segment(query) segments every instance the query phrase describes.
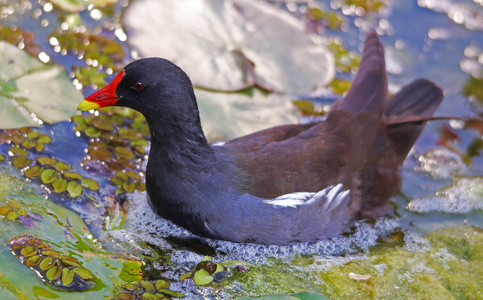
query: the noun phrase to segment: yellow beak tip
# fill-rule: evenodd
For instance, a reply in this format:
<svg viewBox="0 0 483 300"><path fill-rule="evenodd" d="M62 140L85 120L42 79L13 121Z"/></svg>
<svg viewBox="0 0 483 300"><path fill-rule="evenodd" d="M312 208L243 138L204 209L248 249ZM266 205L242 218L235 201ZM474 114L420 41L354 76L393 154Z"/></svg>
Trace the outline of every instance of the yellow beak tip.
<svg viewBox="0 0 483 300"><path fill-rule="evenodd" d="M101 107L96 103L84 100L78 105L77 110L84 111L88 111L93 109L97 109Z"/></svg>

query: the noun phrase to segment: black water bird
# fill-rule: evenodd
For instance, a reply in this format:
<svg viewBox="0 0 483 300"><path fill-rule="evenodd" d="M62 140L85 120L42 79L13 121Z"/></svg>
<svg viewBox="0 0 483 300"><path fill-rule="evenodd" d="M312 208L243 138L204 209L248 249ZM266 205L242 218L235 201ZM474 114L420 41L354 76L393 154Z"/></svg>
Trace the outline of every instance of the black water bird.
<svg viewBox="0 0 483 300"><path fill-rule="evenodd" d="M333 105L325 121L316 123L279 126L228 141L223 146L212 146L207 141L201 127L197 104L190 79L179 67L167 60L159 58L140 59L129 64L105 87L87 98L77 108L87 110L113 105L133 108L145 116L151 132L151 147L146 172L146 186L150 205L157 214L201 236L231 241L270 244L287 244L299 242L310 242L338 235L356 219L383 216L394 212L388 201L396 192L401 181L400 170L406 157L425 125L424 121L431 118L443 99L442 91L433 83L424 79L415 80L388 99L387 82L383 47L376 33L369 33L366 38L359 69L347 94Z"/></svg>

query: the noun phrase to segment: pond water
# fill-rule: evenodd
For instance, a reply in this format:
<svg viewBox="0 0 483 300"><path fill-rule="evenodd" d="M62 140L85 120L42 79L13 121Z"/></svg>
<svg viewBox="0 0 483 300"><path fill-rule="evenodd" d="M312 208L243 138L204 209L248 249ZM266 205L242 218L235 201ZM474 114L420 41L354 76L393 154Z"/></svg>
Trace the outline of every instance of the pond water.
<svg viewBox="0 0 483 300"><path fill-rule="evenodd" d="M336 57L337 63L349 65L360 53L365 34L372 29L378 32L385 47L390 93L416 78L424 77L436 82L444 91L445 99L437 113L444 116L469 117L473 121L431 121L411 152L402 170L403 181L400 193L394 197L397 217L357 222L342 236L331 240L280 247L232 243L199 238L154 215L145 200L143 171L147 160L149 135L145 121L136 113L123 109L81 114L66 100L65 120L77 113L71 120L24 129L2 130L0 150L4 160L0 163L0 238L3 244L0 254L0 295L1 299L92 298L146 299L178 297L217 299L277 294L279 298L295 299L358 298L483 298L483 271L477 267L483 263L483 159L482 122L476 118L483 117L483 2L476 0L362 1L335 0L330 1L267 1L271 5L284 10L305 24L305 30L331 40L338 39L349 51L349 55ZM118 71L141 52L130 43L130 27L122 20L133 1L104 1L24 1L0 0L0 39L42 60L62 66L71 79L59 79L59 84L74 82L72 91L66 92L74 103L104 85ZM207 133L214 140L241 135L253 129L251 115L263 116L258 127L300 119L288 94L281 98L262 99L271 102L250 108L241 102L229 102L236 113L224 119L214 116L228 110L199 100L206 128L226 127L228 131ZM28 69L18 77L11 74L8 65L0 65L0 99L7 106L21 98L8 93L21 87L20 79L41 68ZM330 86L313 94L292 98L310 98L316 108L323 107L338 97ZM349 81L353 74L338 67L336 78ZM317 7L328 14L319 19L308 13ZM17 122L6 109L1 118ZM47 100L33 117L49 109ZM328 28L336 13L341 21ZM237 117L250 120L245 123L232 119ZM2 50L15 52L2 44ZM220 93L212 93L217 102ZM239 98L251 93L244 90ZM214 8L222 2L213 1ZM17 53L9 59L22 57Z"/></svg>

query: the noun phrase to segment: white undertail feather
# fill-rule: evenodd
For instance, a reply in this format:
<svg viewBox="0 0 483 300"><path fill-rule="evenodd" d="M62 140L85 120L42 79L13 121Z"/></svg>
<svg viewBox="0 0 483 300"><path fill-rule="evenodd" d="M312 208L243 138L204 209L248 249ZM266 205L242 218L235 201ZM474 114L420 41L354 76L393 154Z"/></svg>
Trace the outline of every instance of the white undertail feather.
<svg viewBox="0 0 483 300"><path fill-rule="evenodd" d="M274 199L263 201L267 204L284 207L290 207L295 208L300 205L307 205L315 202L320 199L326 199L326 206L337 206L350 194L350 190L343 191L343 186L340 182L339 184L330 186L316 193L306 192L300 192L285 194L278 197Z"/></svg>

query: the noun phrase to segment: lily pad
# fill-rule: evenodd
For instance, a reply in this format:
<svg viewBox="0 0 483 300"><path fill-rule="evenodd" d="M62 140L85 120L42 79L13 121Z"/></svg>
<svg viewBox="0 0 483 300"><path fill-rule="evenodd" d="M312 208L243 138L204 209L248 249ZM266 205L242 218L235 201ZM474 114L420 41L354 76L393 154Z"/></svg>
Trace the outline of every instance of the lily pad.
<svg viewBox="0 0 483 300"><path fill-rule="evenodd" d="M235 93L215 93L202 90L196 88L195 93L197 98L203 129L209 141L216 141L230 139L274 126L292 123L296 123L298 119L298 114L295 107L288 96L273 94L266 95L257 89L252 90L249 94Z"/></svg>
<svg viewBox="0 0 483 300"><path fill-rule="evenodd" d="M123 21L127 28L128 39L143 57L162 56L174 62L187 72L195 85L214 90L235 91L256 85L268 90L294 94L307 93L326 84L333 78L335 71L332 53L306 33L304 24L286 11L262 1L230 0L141 0L132 3L124 15Z"/></svg>
<svg viewBox="0 0 483 300"><path fill-rule="evenodd" d="M0 115L0 128L13 128L25 126L39 126L39 120L50 123L69 119L71 115L75 114L77 102L82 101L83 96L74 86L62 67L50 64L45 64L16 47L5 42L0 41L0 86L0 101L2 108Z"/></svg>
<svg viewBox="0 0 483 300"><path fill-rule="evenodd" d="M208 271L204 269L199 269L201 270L196 271L194 275L194 281L196 285L206 285L212 282L214 278L212 277L214 276L210 275Z"/></svg>
<svg viewBox="0 0 483 300"><path fill-rule="evenodd" d="M73 181L72 181L67 184L67 191L72 198L74 198L78 197L82 194L83 190L83 187L75 182Z"/></svg>
<svg viewBox="0 0 483 300"><path fill-rule="evenodd" d="M48 184L52 183L53 182L57 179L58 173L58 172L51 169L45 169L41 174L41 179L43 183Z"/></svg>

